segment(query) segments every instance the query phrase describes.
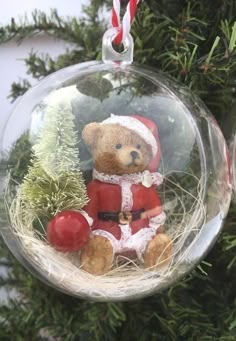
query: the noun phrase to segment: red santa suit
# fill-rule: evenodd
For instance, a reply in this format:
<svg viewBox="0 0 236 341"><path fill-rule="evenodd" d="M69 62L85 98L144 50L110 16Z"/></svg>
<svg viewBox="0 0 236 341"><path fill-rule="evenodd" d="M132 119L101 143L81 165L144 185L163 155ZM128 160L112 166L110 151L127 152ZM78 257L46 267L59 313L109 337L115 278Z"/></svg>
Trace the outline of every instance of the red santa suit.
<svg viewBox="0 0 236 341"><path fill-rule="evenodd" d="M98 235L108 238L112 244L114 254L128 251L135 250L138 257L142 262L142 255L148 243L158 231L159 227L165 223L166 216L162 209L160 199L155 188L162 183L162 176L158 173L150 173L148 170L141 173L120 176L116 175L108 175L94 171L93 176L94 180L90 182L87 189L90 200L89 204L85 208L86 213L94 220L91 227L92 231L92 235ZM138 219L126 224L121 224L117 221L99 219L99 212L136 212L139 211L150 211L151 215L145 219Z"/></svg>
<svg viewBox="0 0 236 341"><path fill-rule="evenodd" d="M143 172L127 175L108 175L94 170L93 175L93 181L90 182L87 188L88 194L90 201L85 208L86 217L91 227L92 235L97 235L105 237L112 243L114 254L134 250L141 261L143 261L142 255L146 248L147 244L156 234L160 226L165 223L166 216L161 207L161 202L156 190L157 186L161 184L163 179L159 173L155 172L158 166L160 159L160 147L157 128L154 122L146 118L137 115L131 116L119 116L111 114L111 116L99 124L118 124L129 129L139 135L145 142L151 146L153 156L148 169ZM144 211L149 215L146 219L141 219L139 216L125 223L117 219L100 219L100 214L116 214L128 212L132 215Z"/></svg>

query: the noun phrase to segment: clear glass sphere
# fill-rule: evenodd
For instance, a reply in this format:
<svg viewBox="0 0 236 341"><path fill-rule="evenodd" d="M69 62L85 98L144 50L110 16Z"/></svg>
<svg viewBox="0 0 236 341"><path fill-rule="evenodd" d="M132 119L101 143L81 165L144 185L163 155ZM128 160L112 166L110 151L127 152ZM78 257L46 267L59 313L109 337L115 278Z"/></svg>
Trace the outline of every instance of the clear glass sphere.
<svg viewBox="0 0 236 341"><path fill-rule="evenodd" d="M230 154L232 169L231 167L232 175L232 186L233 194L232 198L234 203L236 202L236 135L234 135L231 140L230 145Z"/></svg>
<svg viewBox="0 0 236 341"><path fill-rule="evenodd" d="M231 166L231 171L232 191L232 200L234 204L236 201L236 125L235 118L236 108L236 104L234 104L231 109L224 123L223 128L224 133L226 137L228 143L230 156Z"/></svg>
<svg viewBox="0 0 236 341"><path fill-rule="evenodd" d="M187 89L162 75L153 69L137 65L105 64L98 62L90 62L69 67L48 76L25 94L14 109L4 127L1 138L1 198L2 204L1 221L1 232L7 245L20 262L36 276L46 283L68 294L100 301L133 299L154 293L173 284L200 262L212 246L220 232L229 207L231 192L226 144L217 123L200 100ZM79 211L87 201L86 186L93 181L93 170L97 167L98 171L94 179L100 183L107 182L125 191L119 182L124 172L126 182L136 174L138 179L145 173L144 180L136 180L144 187L141 201L147 201L150 187L155 187L160 205L165 216L156 226L156 232L168 236L172 246L170 259L162 266L144 266L147 256L146 249L150 240L144 235L139 248L140 255L135 258L116 254L114 250L118 242L112 236L113 259L108 271L102 275L92 273L82 266L81 255L84 245L78 250L65 248L60 250L48 241L47 230L50 220L59 212L67 210ZM133 167L117 173L112 156L135 140L135 155L146 160L141 167L138 160L137 173ZM101 151L108 148L104 130L118 125L123 129L123 137L110 129L110 163L101 161ZM93 135L85 138L82 132L85 126L93 122L100 123L99 134L94 131ZM105 186L99 204L104 212L104 202L108 199L110 208L115 200ZM141 221L142 207L135 211L130 203L132 220ZM158 135L150 135L151 127L143 127L149 121L158 129ZM116 211L112 218L121 230L118 214L124 208L120 207ZM94 196L89 194L90 210L94 210ZM158 184L153 182L154 174L161 179ZM112 171L116 177L115 183L111 183ZM104 258L111 257L104 247ZM131 141L126 135L128 130L132 133ZM107 223L107 212L101 219ZM132 190L125 194L129 201ZM95 219L100 212L96 205ZM61 169L63 177L57 180ZM134 202L138 196L132 192ZM140 150L143 142L145 153ZM122 226L129 226L130 221ZM94 226L90 223L92 231Z"/></svg>

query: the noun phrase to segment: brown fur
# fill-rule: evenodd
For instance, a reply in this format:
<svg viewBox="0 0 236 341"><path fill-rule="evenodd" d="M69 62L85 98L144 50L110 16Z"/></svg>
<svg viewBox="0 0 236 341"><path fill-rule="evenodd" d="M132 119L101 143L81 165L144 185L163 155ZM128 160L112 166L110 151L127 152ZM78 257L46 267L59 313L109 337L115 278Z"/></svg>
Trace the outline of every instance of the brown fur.
<svg viewBox="0 0 236 341"><path fill-rule="evenodd" d="M118 124L111 124L103 125L96 123L89 123L84 129L82 133L82 137L86 143L90 146L96 170L102 173L120 175L141 172L148 168L149 163L152 158L152 153L151 148L140 136L128 129L123 127ZM100 236L93 236L85 246L81 253L81 257L82 269L96 275L101 275L106 273L112 265L113 255L112 244L107 238ZM161 233L158 234L149 242L143 255L145 267L160 267L169 263L172 253L172 243L169 237L163 231L165 227L161 227ZM131 154L134 150L137 154L137 158L133 159ZM116 148L120 144L122 148Z"/></svg>
<svg viewBox="0 0 236 341"><path fill-rule="evenodd" d="M152 267L159 268L164 266L169 263L172 255L173 244L168 235L167 235L163 233L159 233L149 242L143 255L145 268L146 267Z"/></svg>
<svg viewBox="0 0 236 341"><path fill-rule="evenodd" d="M82 138L86 144L90 145L92 147L95 142L98 138L101 131L100 128L100 124L95 122L93 122L91 123L86 125L83 130L82 133Z"/></svg>
<svg viewBox="0 0 236 341"><path fill-rule="evenodd" d="M113 251L112 246L110 242L107 238L100 236L92 236L86 244L82 251L80 259L82 265L82 269L88 272L96 275L100 275L104 274L108 271L112 264L113 256Z"/></svg>
<svg viewBox="0 0 236 341"><path fill-rule="evenodd" d="M119 175L126 174L130 174L140 172L145 170L146 168L144 164L136 166L132 165L128 167L124 166L118 159L117 161L117 156L111 153L104 153L99 155L95 161L95 166L96 170L102 173L110 174L110 175L114 174Z"/></svg>
<svg viewBox="0 0 236 341"><path fill-rule="evenodd" d="M90 144L96 170L103 173L120 175L125 174L130 174L144 171L147 168L152 156L151 148L147 143L143 141L141 137L128 129L116 124L99 125L91 123L83 129L82 137L89 146ZM133 162L131 155L132 150L138 153L138 158ZM119 150L115 147L119 144L123 145ZM137 148L140 144L141 148Z"/></svg>

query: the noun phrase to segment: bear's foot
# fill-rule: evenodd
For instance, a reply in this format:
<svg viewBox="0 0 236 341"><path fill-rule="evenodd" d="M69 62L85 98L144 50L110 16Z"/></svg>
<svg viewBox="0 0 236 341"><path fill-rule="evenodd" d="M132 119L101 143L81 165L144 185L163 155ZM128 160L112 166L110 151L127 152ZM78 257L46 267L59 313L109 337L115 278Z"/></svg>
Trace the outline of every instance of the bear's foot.
<svg viewBox="0 0 236 341"><path fill-rule="evenodd" d="M164 233L159 233L149 242L143 255L144 262L144 266L147 268L151 267L156 268L160 268L166 265L170 262L172 255L173 250L172 252L173 247L172 242L168 235Z"/></svg>
<svg viewBox="0 0 236 341"><path fill-rule="evenodd" d="M111 242L106 238L101 236L95 235L89 239L82 251L80 258L82 267L81 268L86 271L92 274L97 275L102 275L108 272L112 264L113 258L113 248Z"/></svg>

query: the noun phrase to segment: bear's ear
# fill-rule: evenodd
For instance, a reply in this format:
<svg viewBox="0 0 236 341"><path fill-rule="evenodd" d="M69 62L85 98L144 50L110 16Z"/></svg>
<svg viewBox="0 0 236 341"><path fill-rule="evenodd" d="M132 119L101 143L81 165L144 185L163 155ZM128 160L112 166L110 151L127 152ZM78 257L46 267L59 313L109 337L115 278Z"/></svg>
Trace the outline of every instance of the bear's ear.
<svg viewBox="0 0 236 341"><path fill-rule="evenodd" d="M90 123L85 126L82 132L82 138L87 145L92 146L96 141L101 130L101 128L99 123L93 122L94 123Z"/></svg>

